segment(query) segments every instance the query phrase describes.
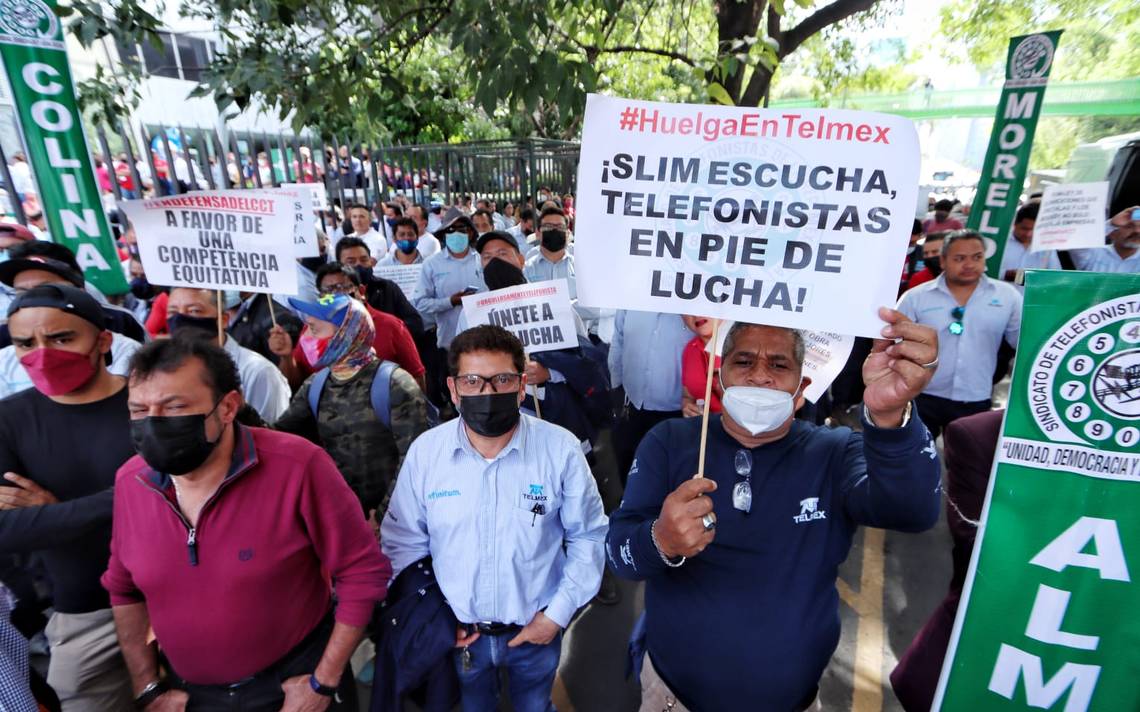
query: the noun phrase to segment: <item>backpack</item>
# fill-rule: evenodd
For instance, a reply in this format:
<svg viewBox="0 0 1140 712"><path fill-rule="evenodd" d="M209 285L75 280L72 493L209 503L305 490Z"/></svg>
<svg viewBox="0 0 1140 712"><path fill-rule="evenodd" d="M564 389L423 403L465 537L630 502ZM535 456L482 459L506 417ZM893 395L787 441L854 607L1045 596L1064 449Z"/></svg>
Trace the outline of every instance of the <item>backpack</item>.
<svg viewBox="0 0 1140 712"><path fill-rule="evenodd" d="M392 375L398 365L394 362L383 360L380 364L372 382L370 390L370 401L377 418L386 428L391 429L390 396L390 387ZM320 398L330 374L330 368L324 368L315 374L309 388L308 394L308 404L315 420L317 417ZM428 425L433 428L440 423L439 410L425 398Z"/></svg>

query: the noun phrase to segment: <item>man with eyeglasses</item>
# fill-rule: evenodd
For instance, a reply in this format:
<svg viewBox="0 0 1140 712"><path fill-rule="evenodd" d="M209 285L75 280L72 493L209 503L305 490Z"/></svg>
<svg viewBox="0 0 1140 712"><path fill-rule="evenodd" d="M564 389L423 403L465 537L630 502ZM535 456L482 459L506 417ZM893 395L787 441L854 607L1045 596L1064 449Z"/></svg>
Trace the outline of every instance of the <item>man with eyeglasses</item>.
<svg viewBox="0 0 1140 712"><path fill-rule="evenodd" d="M1003 339L1016 349L1020 326L1023 297L1012 284L986 277L985 245L981 236L973 230L960 230L948 234L943 241L941 251L942 274L934 281L928 282L906 292L899 301L898 310L914 321L934 328L938 334L938 368L930 382L915 402L933 437L937 438L946 425L958 418L989 410L992 405L993 376Z"/></svg>
<svg viewBox="0 0 1140 712"><path fill-rule="evenodd" d="M316 276L317 289L320 296L343 294L353 298L362 303L372 319L375 329L373 348L381 361L392 361L411 375L422 390L425 386L425 368L419 356L413 337L404 323L396 317L373 308L367 301L365 287L361 285L356 271L350 267L335 262L320 267ZM269 345L277 359L278 367L295 390L316 370L301 345L300 338L294 342L289 333L276 326L270 333ZM307 333L307 326L300 335Z"/></svg>
<svg viewBox="0 0 1140 712"><path fill-rule="evenodd" d="M603 566L602 544L607 525L598 492L577 438L565 429L520 413L526 385L526 358L519 339L500 327L483 324L460 333L450 344L448 388L461 417L428 431L412 444L399 475L388 512L381 526L381 544L396 573L430 554L441 589L459 622L454 662L461 684L463 710L470 712L497 709L499 669L507 669L512 708L521 712L554 710L549 698L560 655L561 633L576 612L598 592Z"/></svg>
<svg viewBox="0 0 1140 712"><path fill-rule="evenodd" d="M886 325L863 366L862 432L818 426L792 417L812 379L803 375L804 339L796 330L737 322L728 330L722 354L723 413L709 417L703 478L692 478L700 467L701 419L672 419L655 426L640 443L620 508L613 514L605 546L610 567L622 578L646 581L646 609L631 645L641 669L642 712L701 710L818 710L817 685L839 641L840 629L835 579L859 525L918 532L936 523L941 500L939 463L933 443L912 402L929 380L936 362L938 338L931 328L913 323L895 310L879 310Z"/></svg>

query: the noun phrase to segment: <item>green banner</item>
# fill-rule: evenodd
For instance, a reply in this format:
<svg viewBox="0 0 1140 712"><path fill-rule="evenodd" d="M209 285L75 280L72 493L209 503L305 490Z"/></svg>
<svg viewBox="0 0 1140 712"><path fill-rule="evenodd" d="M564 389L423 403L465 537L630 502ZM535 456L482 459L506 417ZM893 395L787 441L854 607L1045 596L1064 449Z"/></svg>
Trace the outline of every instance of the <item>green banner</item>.
<svg viewBox="0 0 1140 712"><path fill-rule="evenodd" d="M1140 430L1140 275L1029 270L1026 275L1024 312L1009 403L972 560L933 710L948 712L1008 712L1012 710L1105 711L1140 710Z"/></svg>
<svg viewBox="0 0 1140 712"><path fill-rule="evenodd" d="M1005 82L1003 86L979 183L967 224L968 228L978 231L985 238L988 276L997 278L1006 243L1018 206L1018 202L1027 172L1033 139L1061 30L1043 33L1011 38L1008 53Z"/></svg>
<svg viewBox="0 0 1140 712"><path fill-rule="evenodd" d="M28 156L39 190L39 198L52 239L71 248L89 281L107 295L125 293L128 288L101 202L77 105L60 22L55 12L55 0L19 0L0 3L0 55L6 70Z"/></svg>

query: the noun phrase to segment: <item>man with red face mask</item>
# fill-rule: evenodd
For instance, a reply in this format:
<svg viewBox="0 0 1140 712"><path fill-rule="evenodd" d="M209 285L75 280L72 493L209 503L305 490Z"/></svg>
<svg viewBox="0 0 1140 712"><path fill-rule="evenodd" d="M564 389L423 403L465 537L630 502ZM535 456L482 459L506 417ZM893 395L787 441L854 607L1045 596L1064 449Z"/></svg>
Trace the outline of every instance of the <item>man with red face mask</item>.
<svg viewBox="0 0 1140 712"><path fill-rule="evenodd" d="M53 613L45 632L52 651L47 681L55 689L65 712L93 712L130 709L133 697L129 677L119 650L109 600L99 581L109 559L114 472L135 453L130 438L125 379L111 374L105 364L112 340L98 302L81 289L68 285L44 284L22 293L9 305L8 323L17 356L35 386L0 402L0 472L5 486L0 486L0 553L37 553L43 561L53 588Z"/></svg>

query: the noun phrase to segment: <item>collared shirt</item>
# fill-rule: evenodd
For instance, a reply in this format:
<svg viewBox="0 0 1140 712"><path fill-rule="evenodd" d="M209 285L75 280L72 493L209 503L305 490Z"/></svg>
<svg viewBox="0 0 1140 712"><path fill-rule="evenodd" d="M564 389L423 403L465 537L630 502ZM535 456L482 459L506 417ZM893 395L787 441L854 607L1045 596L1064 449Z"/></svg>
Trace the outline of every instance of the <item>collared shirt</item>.
<svg viewBox="0 0 1140 712"><path fill-rule="evenodd" d="M692 337L692 332L687 329L679 315L623 310L615 317L614 331L608 359L613 387L624 386L627 401L639 409L662 411L680 410L682 397L681 363L683 350Z"/></svg>
<svg viewBox="0 0 1140 712"><path fill-rule="evenodd" d="M4 398L16 393L33 387L33 383L20 362L13 344L0 349L0 398ZM130 359L141 346L138 342L112 331L111 351L112 361L107 370L115 376L128 376Z"/></svg>
<svg viewBox="0 0 1140 712"><path fill-rule="evenodd" d="M397 259L397 255L400 250L394 249L387 254L383 259L377 262L377 267L386 266L405 266L424 263L425 258L421 253L417 252L412 262L407 265Z"/></svg>
<svg viewBox="0 0 1140 712"><path fill-rule="evenodd" d="M426 259L437 253L441 250L441 245L439 239L429 232L419 236L417 245L417 249L422 257Z"/></svg>
<svg viewBox="0 0 1140 712"><path fill-rule="evenodd" d="M470 249L467 255L458 259L448 250L443 250L425 261L412 301L413 306L423 315L434 314L437 327L437 345L442 349L447 349L457 332L457 326L462 307L451 305L450 296L473 286L479 291L486 291L481 271L480 257L474 249Z"/></svg>
<svg viewBox="0 0 1140 712"><path fill-rule="evenodd" d="M1028 247L1020 242L1012 234L1008 237L998 274L998 279L1004 279L1006 273L1011 270L1043 269L1062 270L1056 250L1042 250L1035 252L1029 252Z"/></svg>
<svg viewBox="0 0 1140 712"><path fill-rule="evenodd" d="M244 398L261 416L266 423L271 424L288 408L291 390L286 379L276 366L256 352L241 346L236 340L227 335L224 345L224 349L234 361L239 373Z"/></svg>
<svg viewBox="0 0 1140 712"><path fill-rule="evenodd" d="M557 279L567 279L570 300L577 300L574 257L568 250L560 260L556 262L550 260L540 252L527 259L524 270L528 282L536 282Z"/></svg>
<svg viewBox="0 0 1140 712"><path fill-rule="evenodd" d="M935 328L938 334L939 364L924 393L960 402L974 402L990 399L992 395L992 380L998 352L1003 338L1016 348L1020 328L1023 297L1013 285L983 276L967 301L962 322L963 332L955 336L948 328L955 320L950 312L960 305L948 289L944 273L937 280L923 284L905 293L898 303L898 310L914 321Z"/></svg>
<svg viewBox="0 0 1140 712"><path fill-rule="evenodd" d="M153 471L140 457L133 457L120 468L115 478L111 554L102 581L114 606L145 603L156 637L177 674L192 683L206 685L235 683L266 669L292 649L318 624L332 605L333 586L336 591L336 621L359 628L370 621L375 603L384 597L391 569L380 551L360 505L327 453L304 439L285 433L234 425L234 451L224 481L201 509L193 529L179 511L171 476Z"/></svg>
<svg viewBox="0 0 1140 712"><path fill-rule="evenodd" d="M1136 250L1130 257L1122 258L1112 245L1107 245L1103 247L1074 250L1071 252L1075 265L1079 270L1092 272L1136 274L1140 272L1140 250Z"/></svg>
<svg viewBox="0 0 1140 712"><path fill-rule="evenodd" d="M388 512L381 525L381 544L396 573L430 553L440 586L460 623L491 622L526 625L539 610L563 628L577 609L587 603L599 588L603 566L603 545L607 524L598 490L576 437L565 429L523 414L509 444L489 462L472 447L461 418L449 421L423 434L412 444L399 475Z"/></svg>
<svg viewBox="0 0 1140 712"><path fill-rule="evenodd" d="M372 258L378 260L382 259L388 253L388 243L386 237L374 228L370 228L367 232L361 235L354 232L348 236L362 239L368 247ZM335 255L336 253L335 248L340 238L334 239L330 252Z"/></svg>

